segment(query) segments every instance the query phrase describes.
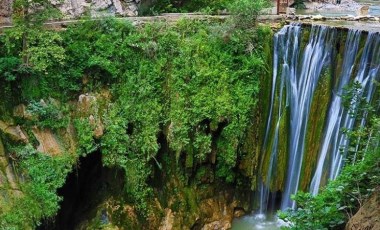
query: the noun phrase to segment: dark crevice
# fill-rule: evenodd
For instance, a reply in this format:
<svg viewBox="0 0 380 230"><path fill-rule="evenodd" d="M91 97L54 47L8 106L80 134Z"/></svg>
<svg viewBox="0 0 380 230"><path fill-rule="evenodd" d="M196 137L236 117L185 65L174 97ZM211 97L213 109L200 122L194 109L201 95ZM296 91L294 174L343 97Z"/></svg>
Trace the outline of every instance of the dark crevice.
<svg viewBox="0 0 380 230"><path fill-rule="evenodd" d="M57 214L53 219L45 220L38 229L43 230L57 230L76 229L81 222L94 218L97 214L99 204L100 204L110 196L117 196L122 193L124 184L124 173L120 170L113 168L109 168L103 167L100 152L94 152L86 157L82 157L79 159L78 166L73 172L68 175L65 185L56 192L64 199L60 204L60 208Z"/></svg>

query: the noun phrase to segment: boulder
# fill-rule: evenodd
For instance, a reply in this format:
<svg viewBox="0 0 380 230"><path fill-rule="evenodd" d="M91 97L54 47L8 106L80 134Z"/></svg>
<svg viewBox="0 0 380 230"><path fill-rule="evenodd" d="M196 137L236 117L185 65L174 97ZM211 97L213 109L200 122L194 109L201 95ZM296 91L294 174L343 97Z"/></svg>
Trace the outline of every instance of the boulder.
<svg viewBox="0 0 380 230"><path fill-rule="evenodd" d="M367 5L363 5L365 6L361 6L358 10L358 15L361 16L367 16L369 11L369 6Z"/></svg>
<svg viewBox="0 0 380 230"><path fill-rule="evenodd" d="M7 135L10 138L15 141L19 141L21 142L28 143L28 139L27 137L22 130L18 124L17 126L8 124L0 120L0 131Z"/></svg>
<svg viewBox="0 0 380 230"><path fill-rule="evenodd" d="M23 104L21 104L17 106L13 109L13 115L16 117L23 118L28 120L32 120L35 119L31 113L27 111L27 107Z"/></svg>

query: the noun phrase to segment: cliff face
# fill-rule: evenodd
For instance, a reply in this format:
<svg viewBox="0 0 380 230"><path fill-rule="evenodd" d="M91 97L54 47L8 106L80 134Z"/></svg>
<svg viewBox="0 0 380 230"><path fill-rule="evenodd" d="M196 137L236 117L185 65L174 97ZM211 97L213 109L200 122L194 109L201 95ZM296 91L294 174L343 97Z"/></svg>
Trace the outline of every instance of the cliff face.
<svg viewBox="0 0 380 230"><path fill-rule="evenodd" d="M204 165L198 170L204 173L196 173L200 182L191 179L186 183L177 175L168 173L175 162L172 158L173 152L164 152L160 158L172 159L162 165L162 170L156 169L152 181L161 181L160 185L154 185L153 198L149 204L154 212L149 213L147 217L149 221L139 219L135 205L122 199L122 192L126 187L123 181L124 175L119 169L103 167L101 160L101 150L78 159L76 164L81 166L73 171L66 179L65 185L58 190L58 194L63 197L63 203L54 223L48 222L42 224L41 229L60 229L59 225L66 224L70 222L72 226L62 225L68 228L93 229L98 227L100 220L109 226L121 226L133 229L159 229L163 230L180 229L230 229L233 218L242 214L245 210L249 210L249 191L239 191L232 187L217 183L213 175L204 172L212 172L212 165ZM80 147L80 139L71 122L61 130L54 130L33 125L15 125L15 120L24 119L31 122L35 118L28 109L29 105L21 104L13 108L12 117L5 121L0 120L0 190L6 191L0 195L0 206L11 207L13 201L29 196L20 189L25 182L19 170L14 171L17 160L12 148L5 148L12 143L19 145L29 145L37 151L50 157L55 158L68 154L74 158ZM89 121L86 125L92 128L94 139L102 138L105 127L102 121L96 115L104 112L99 108L101 104L108 105L112 103L109 97L102 94L81 94L76 102L70 102L78 116ZM38 102L46 107L59 102L53 99ZM161 144L167 150L167 143L164 139ZM78 198L84 194L87 198ZM71 218L69 222L66 218Z"/></svg>
<svg viewBox="0 0 380 230"><path fill-rule="evenodd" d="M64 18L74 18L79 17L85 15L90 15L94 17L101 16L115 15L120 16L137 16L138 12L138 8L141 0L65 0L61 1L57 0L50 1L62 12ZM8 22L11 15L12 8L12 4L13 0L2 0L0 3L0 23Z"/></svg>
<svg viewBox="0 0 380 230"><path fill-rule="evenodd" d="M57 3L56 5L61 11L65 17L71 18L80 16L86 13L90 13L90 15L95 16L108 15L131 16L136 16L138 13L138 5L140 2L140 0L64 0L63 3Z"/></svg>
<svg viewBox="0 0 380 230"><path fill-rule="evenodd" d="M120 20L88 20L58 31L52 30L41 31L30 44L31 63L26 74L19 54L20 46L11 51L0 49L0 59L7 68L1 70L5 79L0 77L0 137L5 149L0 152L1 177L10 193L19 187L21 193L12 195L11 199L0 193L0 229L30 229L46 218L53 218L58 211L65 210L53 223L66 223L69 219L75 227L83 226L88 229L96 229L102 224L129 229L228 229L232 218L251 209L251 180L255 174L259 137L258 124L264 123L253 115L261 113L256 105L259 79L268 76L261 55L247 55L246 47L251 47L253 43L263 44L269 59L271 30L266 27L258 28L259 37L252 38L256 30L246 30L244 37L237 33L226 39L222 31L214 33L214 29L220 26L219 22L181 21L174 25L163 23L137 27ZM0 41L0 47L6 47L7 34ZM56 229L45 222L41 229ZM75 221L71 210L76 210ZM249 135L245 135L245 129L249 129ZM20 41L16 37L12 44ZM203 73L194 78L196 73Z"/></svg>
<svg viewBox="0 0 380 230"><path fill-rule="evenodd" d="M371 230L380 229L380 190L378 189L364 204L359 210L349 221L346 226L346 230Z"/></svg>
<svg viewBox="0 0 380 230"><path fill-rule="evenodd" d="M9 21L9 19L11 12L11 1L13 0L2 0L0 3L0 23L4 23Z"/></svg>

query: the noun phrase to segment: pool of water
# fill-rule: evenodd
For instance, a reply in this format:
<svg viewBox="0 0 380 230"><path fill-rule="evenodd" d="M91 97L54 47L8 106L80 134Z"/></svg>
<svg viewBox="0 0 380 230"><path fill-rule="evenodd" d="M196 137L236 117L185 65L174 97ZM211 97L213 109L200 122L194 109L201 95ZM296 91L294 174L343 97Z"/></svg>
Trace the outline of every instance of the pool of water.
<svg viewBox="0 0 380 230"><path fill-rule="evenodd" d="M278 230L283 226L287 226L285 225L287 224L280 220L275 216L271 215L272 216L267 216L263 214L258 214L254 215L249 215L234 219L233 223L232 224L232 230Z"/></svg>
<svg viewBox="0 0 380 230"><path fill-rule="evenodd" d="M369 15L376 16L380 16L380 6L371 6L369 9Z"/></svg>
<svg viewBox="0 0 380 230"><path fill-rule="evenodd" d="M303 15L301 14L314 15L321 15L329 17L345 16L350 15L355 16L359 15L357 10L346 10L326 9L322 10L306 9L297 9L295 14ZM363 5L369 5L368 15L380 17L380 0L357 0L355 1Z"/></svg>

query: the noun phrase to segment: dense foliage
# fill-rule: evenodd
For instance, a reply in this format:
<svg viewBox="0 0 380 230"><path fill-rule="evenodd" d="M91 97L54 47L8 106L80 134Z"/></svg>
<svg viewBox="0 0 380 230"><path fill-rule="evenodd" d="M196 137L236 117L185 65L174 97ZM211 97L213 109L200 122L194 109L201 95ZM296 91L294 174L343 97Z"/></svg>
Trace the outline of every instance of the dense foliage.
<svg viewBox="0 0 380 230"><path fill-rule="evenodd" d="M25 145L27 146L11 148L11 151L16 153L16 157L20 160L16 164L17 173L25 183L20 183L22 194L20 194L12 200L12 205L10 206L3 204L0 213L0 228L5 229L29 229L33 226L39 225L41 218L48 217L55 215L59 208L58 203L62 198L56 194L56 190L64 185L67 174L71 171L75 158L69 154L65 154L54 157L39 153L30 145Z"/></svg>
<svg viewBox="0 0 380 230"><path fill-rule="evenodd" d="M146 9L142 8L141 13L144 14L174 13L200 12L202 13L227 14L244 14L248 18L252 17L256 17L263 8L270 7L271 2L267 0L257 0L253 1L249 0L240 0L236 1L232 0L179 0L163 0L159 1L155 1L148 7ZM249 12L249 14L246 13Z"/></svg>
<svg viewBox="0 0 380 230"><path fill-rule="evenodd" d="M160 1L154 1L150 6L145 9L142 9L141 13L146 14L172 13L182 12L180 13L189 12L193 12L200 11L209 13L213 12L217 13L227 9L228 5L234 1L228 0L192 0L194 1L182 0L179 1L175 0L162 0Z"/></svg>
<svg viewBox="0 0 380 230"><path fill-rule="evenodd" d="M162 168L162 162L157 161L157 154L163 145L158 138L164 136L169 146L168 152L176 162L175 168L181 172L184 181L196 174L196 169L206 163L210 163L213 154L217 153L213 162L216 179L224 183L234 183L239 175L236 169L242 156L241 146L255 107L261 79L267 77L268 69L264 47L270 44L271 30L263 27L254 28L254 23L243 30L229 23L180 20L176 25L155 23L136 28L128 22L118 22L111 19L86 22L71 26L64 31L43 30L28 34L28 65L22 62L26 50L22 45L23 38L15 35L13 30L7 31L0 38L0 86L3 98L1 103L2 119L10 119L12 108L20 103L27 104L26 111L30 116L17 120L18 124L27 130L34 125L61 133L71 124L76 128L78 147L75 155L51 156L36 152L32 146L16 143L17 148L10 147L15 153L15 165L18 175L25 175L25 186L20 187L24 195L15 201L8 209L0 211L1 226L20 228L39 225L39 219L53 216L58 208L60 199L54 191L62 185L67 174L79 156L84 156L99 149L102 153L104 165L125 170L126 199L134 204L142 216L149 213L153 190L148 181L155 167ZM105 127L104 134L99 140L93 137L94 127L89 126L90 120L85 113L77 112L68 102L76 99L83 93L94 94L98 92L110 92L112 99L106 102L99 99L99 111L95 119L101 119ZM29 211L23 207L30 206ZM193 169L187 171L182 168Z"/></svg>

